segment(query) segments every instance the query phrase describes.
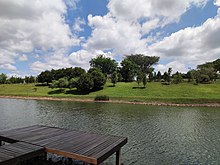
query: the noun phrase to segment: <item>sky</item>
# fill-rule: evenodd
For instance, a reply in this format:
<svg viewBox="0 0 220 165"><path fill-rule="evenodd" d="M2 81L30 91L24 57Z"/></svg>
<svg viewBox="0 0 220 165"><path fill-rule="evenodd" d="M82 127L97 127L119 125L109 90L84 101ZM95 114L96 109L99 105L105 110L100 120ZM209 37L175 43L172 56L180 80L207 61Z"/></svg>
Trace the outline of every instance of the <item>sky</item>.
<svg viewBox="0 0 220 165"><path fill-rule="evenodd" d="M197 65L220 58L220 0L118 0L9 0L0 0L0 73L4 73L10 76L38 75L41 71L69 67L81 67L85 69L89 69L89 61L98 55L102 54L116 60L119 64L125 55L138 54L143 54L149 56L160 56L159 64L154 65L155 71L167 71L169 67L175 71L186 72L191 69L195 69Z"/></svg>

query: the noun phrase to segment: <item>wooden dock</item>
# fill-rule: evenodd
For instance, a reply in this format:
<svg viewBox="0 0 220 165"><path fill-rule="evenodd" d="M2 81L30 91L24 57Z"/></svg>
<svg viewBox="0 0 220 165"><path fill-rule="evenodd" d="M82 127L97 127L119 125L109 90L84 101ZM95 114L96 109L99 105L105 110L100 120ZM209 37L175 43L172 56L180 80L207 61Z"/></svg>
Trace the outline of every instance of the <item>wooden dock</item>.
<svg viewBox="0 0 220 165"><path fill-rule="evenodd" d="M14 143L21 142L40 147L44 147L44 152L51 153L78 160L80 160L93 165L97 165L101 163L105 160L110 156L116 153L116 165L120 165L120 155L121 149L127 142L127 138L123 137L108 135L103 135L92 133L75 131L71 130L45 126L39 125L35 125L33 126L19 128L7 131L0 132L0 142L3 141L10 143Z"/></svg>

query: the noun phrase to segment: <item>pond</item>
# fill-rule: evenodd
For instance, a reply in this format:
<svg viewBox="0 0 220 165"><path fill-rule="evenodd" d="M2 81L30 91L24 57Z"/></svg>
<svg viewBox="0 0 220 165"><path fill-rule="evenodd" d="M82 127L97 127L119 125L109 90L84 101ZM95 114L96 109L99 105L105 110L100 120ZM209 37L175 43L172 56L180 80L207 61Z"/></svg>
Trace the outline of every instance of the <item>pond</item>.
<svg viewBox="0 0 220 165"><path fill-rule="evenodd" d="M186 107L167 107L157 106L135 105L122 104L102 103L71 102L65 101L47 101L27 100L5 99L0 99L0 130L4 130L37 124L40 124L83 131L87 131L104 134L110 134L128 137L128 143L122 148L122 157L125 165L167 164L220 164L220 108ZM111 157L104 164L113 164L115 158Z"/></svg>

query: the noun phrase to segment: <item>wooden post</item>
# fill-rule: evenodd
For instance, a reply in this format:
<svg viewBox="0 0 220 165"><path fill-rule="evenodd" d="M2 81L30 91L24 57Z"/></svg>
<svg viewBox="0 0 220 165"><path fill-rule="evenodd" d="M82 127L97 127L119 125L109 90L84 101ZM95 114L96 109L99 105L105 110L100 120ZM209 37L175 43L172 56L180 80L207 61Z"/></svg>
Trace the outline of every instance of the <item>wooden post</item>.
<svg viewBox="0 0 220 165"><path fill-rule="evenodd" d="M47 152L45 152L43 156L43 158L46 162L47 160Z"/></svg>
<svg viewBox="0 0 220 165"><path fill-rule="evenodd" d="M120 158L121 160L121 149L119 149L116 153L116 165L120 165L120 160L121 162Z"/></svg>

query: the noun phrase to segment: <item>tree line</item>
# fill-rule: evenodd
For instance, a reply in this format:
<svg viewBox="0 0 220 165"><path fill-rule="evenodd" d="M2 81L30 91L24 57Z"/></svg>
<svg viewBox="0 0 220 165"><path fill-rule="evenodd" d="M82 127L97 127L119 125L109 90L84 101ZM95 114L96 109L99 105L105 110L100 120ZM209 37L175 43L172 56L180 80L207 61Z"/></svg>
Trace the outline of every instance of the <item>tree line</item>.
<svg viewBox="0 0 220 165"><path fill-rule="evenodd" d="M83 92L90 92L90 91L102 89L107 80L110 79L114 86L117 82L121 81L128 82L134 81L136 76L138 76L138 80L143 82L144 86L145 86L147 82L147 78L146 76L154 70L153 65L159 61L159 57L154 57L146 56L139 54L135 55L128 55L121 61L120 65L113 59L103 56L105 55L100 55L90 60L90 68L87 72L83 69L79 67L71 68L60 69L56 70L52 69L51 71L44 71L40 73L37 77L37 81L40 83L45 83L52 88L77 88L78 91Z"/></svg>
<svg viewBox="0 0 220 165"><path fill-rule="evenodd" d="M0 84L13 84L28 83L26 84L31 83L35 83L37 82L37 78L33 76L25 76L24 78L12 76L10 77L9 78L6 74L2 73L1 75L0 73Z"/></svg>
<svg viewBox="0 0 220 165"><path fill-rule="evenodd" d="M147 82L161 82L162 84L169 85L172 83L178 84L186 80L195 84L202 83L209 83L219 78L220 68L220 58L212 62L208 62L197 66L197 69L190 70L186 73L177 72L173 74L172 72L172 68L168 68L168 70L162 74L160 71L156 72L154 70L153 65L157 64L159 60L159 57L153 56L146 56L142 54L137 54L133 55L126 55L119 65L114 59L113 59L100 55L94 58L89 61L90 65L90 69L86 72L82 67L56 69L48 70L41 72L37 77L29 76L24 77L26 78L12 77L8 78L5 74L0 74L0 84L9 83L33 83L38 82L47 85L52 88L77 88L78 91L83 92L90 92L90 91L102 89L108 78L112 82L114 87L118 82L129 82L136 81L140 86L141 82L145 88Z"/></svg>

